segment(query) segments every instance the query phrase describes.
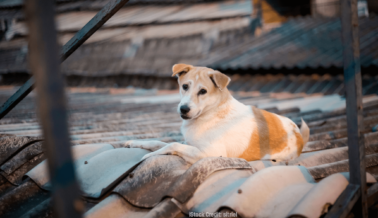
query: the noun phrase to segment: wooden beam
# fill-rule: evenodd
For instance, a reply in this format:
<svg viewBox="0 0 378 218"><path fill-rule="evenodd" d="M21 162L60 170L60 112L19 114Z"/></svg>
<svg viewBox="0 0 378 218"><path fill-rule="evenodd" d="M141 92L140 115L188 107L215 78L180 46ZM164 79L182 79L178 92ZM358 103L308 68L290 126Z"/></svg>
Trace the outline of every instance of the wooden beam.
<svg viewBox="0 0 378 218"><path fill-rule="evenodd" d="M328 218L343 218L347 217L349 213L352 209L355 204L358 200L360 196L360 187L357 185L351 184L350 183L338 198L330 210L325 217Z"/></svg>
<svg viewBox="0 0 378 218"><path fill-rule="evenodd" d="M63 46L61 54L61 61L63 62L95 32L108 20L121 8L129 1L127 0L112 0L107 4L79 31ZM32 91L34 83L34 79L31 78L16 91L0 108L0 119L4 117L7 114L23 99Z"/></svg>
<svg viewBox="0 0 378 218"><path fill-rule="evenodd" d="M54 217L65 218L79 218L83 212L84 205L80 197L80 190L76 180L73 159L71 154L66 107L66 100L64 86L59 70L60 61L58 54L58 48L57 37L54 20L55 11L53 1L37 0L27 0L25 4L25 11L29 32L28 38L29 46L30 67L35 77L37 86L37 103L39 116L41 121L44 139L44 150L47 156L49 175L51 179L52 189L51 194L53 198Z"/></svg>
<svg viewBox="0 0 378 218"><path fill-rule="evenodd" d="M343 47L344 82L346 93L346 105L348 141L348 146L350 179L350 183L359 186L361 195L356 204L356 215L359 217L368 218L367 196L365 162L365 153L364 138L361 132L363 128L363 114L362 94L361 71L360 62L359 39L359 33L357 0L341 0L341 21L342 25Z"/></svg>

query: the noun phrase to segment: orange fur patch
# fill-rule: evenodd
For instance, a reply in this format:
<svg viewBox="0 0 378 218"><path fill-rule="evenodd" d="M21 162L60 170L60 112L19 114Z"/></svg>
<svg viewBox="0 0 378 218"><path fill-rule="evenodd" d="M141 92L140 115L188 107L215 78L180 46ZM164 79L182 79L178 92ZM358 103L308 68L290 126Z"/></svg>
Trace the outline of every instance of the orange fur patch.
<svg viewBox="0 0 378 218"><path fill-rule="evenodd" d="M280 152L287 147L288 138L287 133L283 126L281 121L278 116L272 113L253 107L252 108L255 118L256 127L255 127L250 140L248 147L239 157L244 159L248 161L258 160L268 154L270 155Z"/></svg>

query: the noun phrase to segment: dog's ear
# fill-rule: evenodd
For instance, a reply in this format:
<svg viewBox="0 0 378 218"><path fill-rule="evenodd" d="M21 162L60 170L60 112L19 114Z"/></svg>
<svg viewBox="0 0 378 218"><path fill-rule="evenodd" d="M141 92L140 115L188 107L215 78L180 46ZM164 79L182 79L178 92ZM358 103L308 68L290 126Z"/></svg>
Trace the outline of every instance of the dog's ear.
<svg viewBox="0 0 378 218"><path fill-rule="evenodd" d="M175 64L174 66L173 64L172 70L173 72L172 77L176 75L180 76L184 73L188 72L189 70L193 68L193 66L192 65L182 64Z"/></svg>
<svg viewBox="0 0 378 218"><path fill-rule="evenodd" d="M232 80L229 77L222 73L218 71L213 71L215 72L210 73L210 78L216 87L222 90L227 87L229 83Z"/></svg>

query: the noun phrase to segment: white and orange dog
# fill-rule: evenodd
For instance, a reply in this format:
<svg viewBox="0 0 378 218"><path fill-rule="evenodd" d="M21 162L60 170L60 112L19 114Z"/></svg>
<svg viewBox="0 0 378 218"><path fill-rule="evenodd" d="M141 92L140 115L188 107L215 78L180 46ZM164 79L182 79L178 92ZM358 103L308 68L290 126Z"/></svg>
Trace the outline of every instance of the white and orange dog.
<svg viewBox="0 0 378 218"><path fill-rule="evenodd" d="M145 159L151 156L171 154L180 156L188 162L193 163L204 157L233 157L242 158L248 161L267 159L274 159L282 161L287 161L297 157L301 154L303 147L309 139L309 128L303 120L300 130L290 119L253 107L245 105L233 98L227 88L231 78L218 71L204 67L197 67L185 64L177 64L172 67L173 76L177 76L180 89L181 101L178 106L178 112L183 120L181 131L185 139L185 144L177 143L166 143L158 141L127 141L125 147L146 149L152 151L141 159Z"/></svg>

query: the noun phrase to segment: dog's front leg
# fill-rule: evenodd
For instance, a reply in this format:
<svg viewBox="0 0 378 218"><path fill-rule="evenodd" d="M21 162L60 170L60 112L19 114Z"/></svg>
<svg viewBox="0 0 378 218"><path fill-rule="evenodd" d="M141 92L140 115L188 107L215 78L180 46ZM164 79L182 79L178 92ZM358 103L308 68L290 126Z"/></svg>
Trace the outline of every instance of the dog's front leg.
<svg viewBox="0 0 378 218"><path fill-rule="evenodd" d="M149 157L157 155L176 155L181 157L187 161L189 163L193 164L199 160L207 156L206 155L206 154L201 151L196 147L174 142L176 143L171 143L164 147L151 153L145 155L142 159L143 160Z"/></svg>
<svg viewBox="0 0 378 218"><path fill-rule="evenodd" d="M153 140L149 141L139 140L131 140L126 142L125 141L124 147L133 148L140 148L151 151L153 152L162 148L168 145L168 143L166 143L159 141Z"/></svg>

